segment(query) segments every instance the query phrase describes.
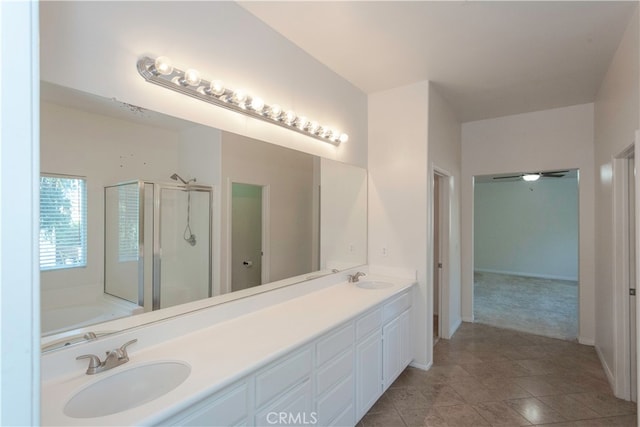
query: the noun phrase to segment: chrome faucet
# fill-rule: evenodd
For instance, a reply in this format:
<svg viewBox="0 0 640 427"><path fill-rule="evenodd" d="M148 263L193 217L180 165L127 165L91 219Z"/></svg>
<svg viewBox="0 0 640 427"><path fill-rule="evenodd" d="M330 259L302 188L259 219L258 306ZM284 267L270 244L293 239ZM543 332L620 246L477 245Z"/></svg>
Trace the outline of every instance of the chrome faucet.
<svg viewBox="0 0 640 427"><path fill-rule="evenodd" d="M75 360L86 359L90 359L89 365L86 372L87 375L91 375L114 368L129 361L129 359L126 347L138 341L135 339L125 343L119 348L106 352L106 357L104 361L101 361L99 357L93 354L89 354L78 356Z"/></svg>
<svg viewBox="0 0 640 427"><path fill-rule="evenodd" d="M352 275L348 275L348 282L350 283L354 283L359 282L359 278L363 276L366 276L366 274L362 272L356 272L356 273Z"/></svg>

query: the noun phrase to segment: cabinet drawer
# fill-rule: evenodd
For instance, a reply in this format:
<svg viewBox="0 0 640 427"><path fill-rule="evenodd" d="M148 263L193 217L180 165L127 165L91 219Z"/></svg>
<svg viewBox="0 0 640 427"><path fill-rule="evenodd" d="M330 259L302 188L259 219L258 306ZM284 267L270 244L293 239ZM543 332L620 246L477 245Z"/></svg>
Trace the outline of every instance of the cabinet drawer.
<svg viewBox="0 0 640 427"><path fill-rule="evenodd" d="M383 322L385 323L395 318L410 307L411 305L410 293L406 292L393 300L385 304L383 308Z"/></svg>
<svg viewBox="0 0 640 427"><path fill-rule="evenodd" d="M330 427L338 427L351 426L355 425L355 407L352 403L348 407L331 422Z"/></svg>
<svg viewBox="0 0 640 427"><path fill-rule="evenodd" d="M320 366L354 344L354 326L352 322L351 323L332 333L318 342L316 346L316 365Z"/></svg>
<svg viewBox="0 0 640 427"><path fill-rule="evenodd" d="M315 424L317 414L312 411L311 380L306 380L298 385L278 399L273 402L256 414L254 425L258 426L281 425L302 425Z"/></svg>
<svg viewBox="0 0 640 427"><path fill-rule="evenodd" d="M236 425L246 419L248 412L248 388L247 383L243 383L231 387L218 393L193 407L186 410L186 415L169 423L173 425L188 426L220 425L229 426Z"/></svg>
<svg viewBox="0 0 640 427"><path fill-rule="evenodd" d="M323 398L318 401L317 408L318 425L325 426L329 425L333 419L339 416L345 407L353 405L354 385L354 379L353 375L350 375L328 392Z"/></svg>
<svg viewBox="0 0 640 427"><path fill-rule="evenodd" d="M317 371L316 378L316 395L319 396L335 384L350 375L353 371L353 360L354 354L352 348Z"/></svg>
<svg viewBox="0 0 640 427"><path fill-rule="evenodd" d="M376 308L370 312L365 314L359 318L356 322L356 340L359 340L365 337L370 333L376 330L381 328L382 322L382 312L381 308Z"/></svg>
<svg viewBox="0 0 640 427"><path fill-rule="evenodd" d="M295 384L299 382L305 377L310 375L312 367L312 357L311 348L307 348L283 359L265 369L256 376L256 406L260 407Z"/></svg>

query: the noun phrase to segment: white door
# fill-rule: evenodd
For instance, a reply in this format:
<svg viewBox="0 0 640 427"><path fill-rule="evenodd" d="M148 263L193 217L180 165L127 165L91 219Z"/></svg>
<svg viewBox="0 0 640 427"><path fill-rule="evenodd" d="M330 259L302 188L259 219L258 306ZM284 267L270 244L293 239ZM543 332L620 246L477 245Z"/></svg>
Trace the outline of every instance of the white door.
<svg viewBox="0 0 640 427"><path fill-rule="evenodd" d="M628 210L629 244L629 287L630 291L629 302L630 323L629 327L630 341L630 369L631 401L637 401L637 363L636 359L637 355L636 344L637 346L636 333L636 298L635 294L636 290L636 255L635 250L636 246L635 217L635 160L632 155L628 160L627 174L628 178Z"/></svg>
<svg viewBox="0 0 640 427"><path fill-rule="evenodd" d="M262 186L242 183L232 183L231 229L231 279L232 291L235 291L261 285L262 281L262 247L263 225L262 210L263 190Z"/></svg>

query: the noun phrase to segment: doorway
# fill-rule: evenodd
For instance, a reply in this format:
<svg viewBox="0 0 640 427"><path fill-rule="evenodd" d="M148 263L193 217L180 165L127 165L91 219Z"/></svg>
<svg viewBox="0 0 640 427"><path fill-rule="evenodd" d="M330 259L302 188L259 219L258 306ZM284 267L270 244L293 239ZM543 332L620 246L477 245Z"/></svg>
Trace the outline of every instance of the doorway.
<svg viewBox="0 0 640 427"><path fill-rule="evenodd" d="M474 177L474 245L473 249L474 269L474 318L477 323L555 338L573 341L577 339L579 330L579 171L563 170L478 176Z"/></svg>
<svg viewBox="0 0 640 427"><path fill-rule="evenodd" d="M634 145L631 145L613 160L614 171L613 184L614 230L615 306L620 308L616 312L616 324L619 325L615 334L616 362L621 368L615 372L615 393L618 397L637 402L637 342L636 333L637 329L636 292L637 273L636 254L637 245L636 236L636 177Z"/></svg>
<svg viewBox="0 0 640 427"><path fill-rule="evenodd" d="M231 187L231 290L236 291L260 285L268 282L268 270L265 265L266 230L267 228L265 211L267 204L265 200L268 194L268 187L260 185L232 182Z"/></svg>
<svg viewBox="0 0 640 427"><path fill-rule="evenodd" d="M437 343L440 338L450 339L449 315L446 303L449 299L449 240L450 184L451 176L444 171L434 168L432 179L432 239L431 243L433 256L430 263L432 267L432 295L433 306L432 329L433 345Z"/></svg>

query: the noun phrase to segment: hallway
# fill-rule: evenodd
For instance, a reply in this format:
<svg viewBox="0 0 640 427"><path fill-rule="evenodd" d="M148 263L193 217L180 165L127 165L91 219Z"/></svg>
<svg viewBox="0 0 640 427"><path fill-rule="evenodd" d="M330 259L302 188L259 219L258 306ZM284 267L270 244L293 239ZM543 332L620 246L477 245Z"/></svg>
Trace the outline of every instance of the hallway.
<svg viewBox="0 0 640 427"><path fill-rule="evenodd" d="M637 426L636 404L614 398L594 348L573 343L471 323L464 323L451 340L440 340L434 348L434 364L428 372L408 367L360 422L358 427L381 426L443 426L447 427L544 425L567 426Z"/></svg>

